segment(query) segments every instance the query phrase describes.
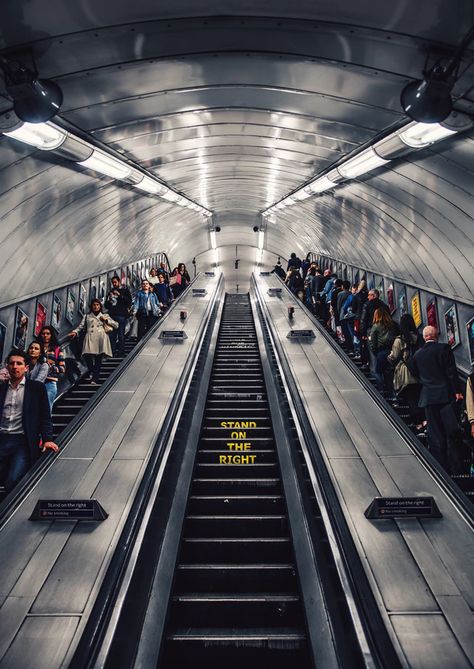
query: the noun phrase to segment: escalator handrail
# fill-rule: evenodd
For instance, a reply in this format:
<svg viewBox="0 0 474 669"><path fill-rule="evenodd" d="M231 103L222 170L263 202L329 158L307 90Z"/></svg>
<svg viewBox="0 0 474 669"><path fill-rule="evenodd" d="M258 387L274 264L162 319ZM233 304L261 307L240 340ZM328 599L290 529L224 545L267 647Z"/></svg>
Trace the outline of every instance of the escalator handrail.
<svg viewBox="0 0 474 669"><path fill-rule="evenodd" d="M279 368L307 465L313 490L320 507L330 541L330 546L354 626L367 667L390 669L398 669L402 666L384 621L354 541L332 480L321 452L302 401L287 358L278 336L274 335L267 306L263 298L256 277L252 276L252 282L262 317L267 329L274 351L276 363Z"/></svg>
<svg viewBox="0 0 474 669"><path fill-rule="evenodd" d="M50 451L42 455L34 464L13 490L0 504L0 531L5 525L60 455L64 453L64 449L83 423L96 408L115 382L122 376L148 342L176 308L180 300L191 288L200 275L199 273L168 310L142 338L124 360L109 376L61 433L56 442L61 448L56 454ZM80 379L75 383L80 383Z"/></svg>
<svg viewBox="0 0 474 669"><path fill-rule="evenodd" d="M135 548L135 540L138 534L149 503L149 498L162 463L163 452L175 425L179 410L182 405L187 386L191 381L191 372L195 365L209 321L223 284L223 275L221 274L213 296L209 301L206 312L198 328L188 357L181 373L158 435L130 509L101 585L79 641L69 665L69 669L86 669L93 666L99 652L108 621L111 615L126 569L128 560Z"/></svg>

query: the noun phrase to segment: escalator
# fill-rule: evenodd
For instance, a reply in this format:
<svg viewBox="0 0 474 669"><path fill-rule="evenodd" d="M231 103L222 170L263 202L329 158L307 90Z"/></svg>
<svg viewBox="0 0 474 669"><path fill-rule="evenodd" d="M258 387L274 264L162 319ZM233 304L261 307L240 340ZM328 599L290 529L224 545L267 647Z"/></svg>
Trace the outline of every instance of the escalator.
<svg viewBox="0 0 474 669"><path fill-rule="evenodd" d="M230 669L250 661L262 667L287 667L293 663L303 668L312 666L295 562L257 339L248 296L227 296L222 317L183 531L160 667L164 669L186 666L193 657L193 666L219 667L223 665Z"/></svg>

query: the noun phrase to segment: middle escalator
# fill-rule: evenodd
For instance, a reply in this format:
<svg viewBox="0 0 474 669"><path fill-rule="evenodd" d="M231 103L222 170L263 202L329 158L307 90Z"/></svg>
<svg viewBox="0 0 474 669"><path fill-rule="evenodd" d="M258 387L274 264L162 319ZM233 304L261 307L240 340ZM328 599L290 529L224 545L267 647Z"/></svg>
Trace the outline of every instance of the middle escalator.
<svg viewBox="0 0 474 669"><path fill-rule="evenodd" d="M227 296L220 327L199 445L183 529L182 540L171 600L165 641L159 667L163 669L187 666L192 657L194 666L218 667L256 666L281 668L296 664L302 669L312 664L279 467L257 340L248 296Z"/></svg>

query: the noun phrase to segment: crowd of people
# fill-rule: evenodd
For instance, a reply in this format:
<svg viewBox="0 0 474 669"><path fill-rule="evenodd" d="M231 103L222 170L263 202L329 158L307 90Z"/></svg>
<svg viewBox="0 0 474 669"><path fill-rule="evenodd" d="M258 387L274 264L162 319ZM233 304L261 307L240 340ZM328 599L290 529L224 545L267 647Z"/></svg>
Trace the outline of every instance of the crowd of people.
<svg viewBox="0 0 474 669"><path fill-rule="evenodd" d="M462 399L466 396L466 411L470 437L474 440L474 372L468 377L466 389L462 388L451 347L438 341L439 334L436 328L427 325L420 334L411 315L407 313L401 316L399 322L393 319L389 306L382 300L377 289L367 287L365 279L352 284L329 269L324 270L307 258L302 261L292 252L285 271L279 260L273 271L285 282L291 292L305 303L307 307L323 321L326 328L336 334L340 342L363 369L372 373L378 390L394 403L407 405L413 429L420 434L426 433L430 451L445 469L453 473L460 471L459 446L462 437L461 424Z"/></svg>
<svg viewBox="0 0 474 669"><path fill-rule="evenodd" d="M0 372L0 488L7 494L25 474L43 452L59 450L57 444L53 441L52 408L58 393L58 384L66 375L66 358L59 344L57 334L53 327L45 326L41 330L37 339L31 342L27 350L13 349L6 358L6 367ZM89 311L68 335L72 344L76 343L77 356L83 360L88 370L83 380L89 380L92 385L98 385L103 357L122 357L125 353L125 336L127 324L135 323L138 341L169 308L174 300L185 290L191 280L184 263L179 264L169 273L164 262L157 268L151 268L149 276L142 279L141 288L133 296L128 287L123 285L118 275L112 278L109 291L103 304L97 297L90 302Z"/></svg>

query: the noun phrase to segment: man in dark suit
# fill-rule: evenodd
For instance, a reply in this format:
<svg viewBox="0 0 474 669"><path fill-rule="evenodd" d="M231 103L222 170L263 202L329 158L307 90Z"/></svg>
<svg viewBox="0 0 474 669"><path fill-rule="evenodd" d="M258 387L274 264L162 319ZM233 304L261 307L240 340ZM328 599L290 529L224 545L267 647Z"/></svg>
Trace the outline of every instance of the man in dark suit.
<svg viewBox="0 0 474 669"><path fill-rule="evenodd" d="M414 354L413 359L408 361L408 365L412 373L419 378L422 388L418 405L426 411L428 440L431 452L444 468L449 472L449 439L452 429L449 418L453 415L451 406L455 401L463 398L462 394L458 392L459 382L454 356L449 345L438 343L438 332L435 327L427 326L423 331L425 345Z"/></svg>
<svg viewBox="0 0 474 669"><path fill-rule="evenodd" d="M0 385L0 483L8 493L24 475L45 450L59 451L58 447L52 440L52 422L47 394L43 383L26 379L28 356L22 351L13 349L7 357L7 367L10 380ZM40 440L42 439L42 445L40 450Z"/></svg>

